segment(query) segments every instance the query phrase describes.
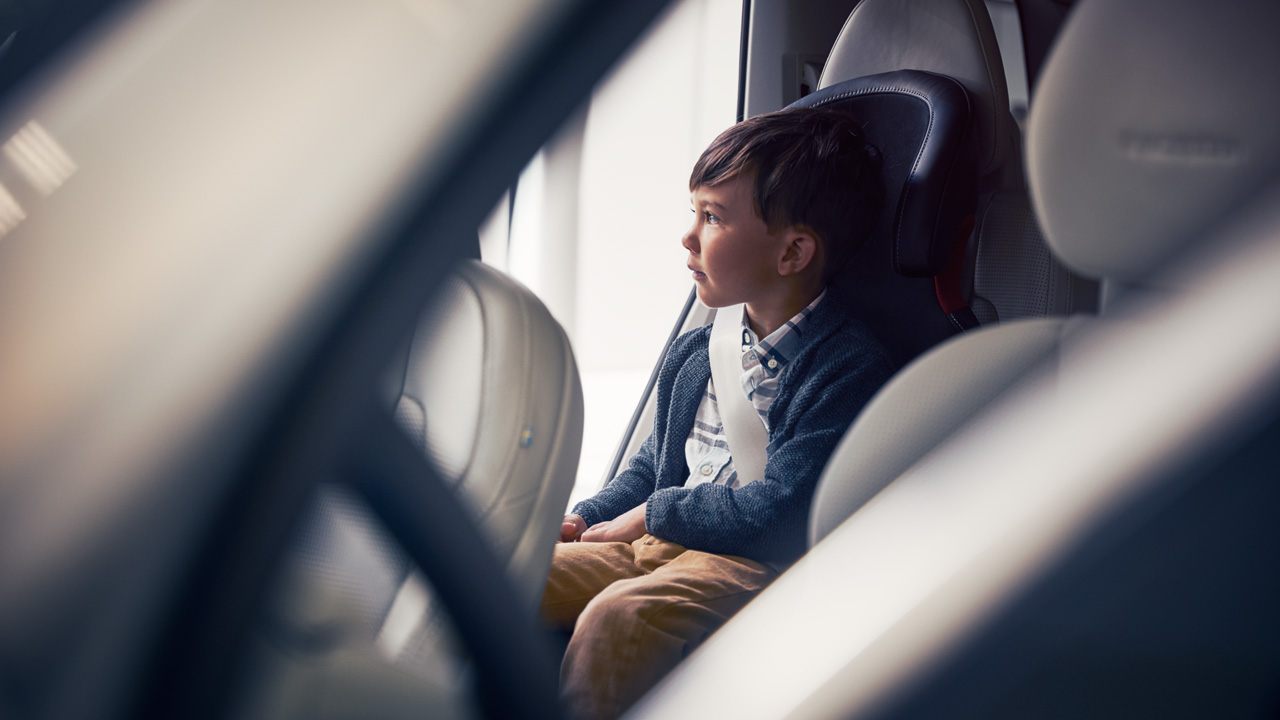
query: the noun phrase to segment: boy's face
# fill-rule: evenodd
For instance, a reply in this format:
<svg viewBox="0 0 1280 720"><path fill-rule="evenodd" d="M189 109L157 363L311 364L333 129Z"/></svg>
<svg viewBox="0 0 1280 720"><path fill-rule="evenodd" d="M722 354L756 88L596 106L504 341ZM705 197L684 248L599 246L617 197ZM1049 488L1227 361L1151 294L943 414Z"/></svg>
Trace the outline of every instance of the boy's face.
<svg viewBox="0 0 1280 720"><path fill-rule="evenodd" d="M753 177L740 175L712 187L700 186L691 193L695 221L681 243L689 252L688 267L693 273L699 298L707 307L718 308L740 303L764 301L779 281L778 259L785 246L784 233L770 233L766 224L755 212L752 191Z"/></svg>

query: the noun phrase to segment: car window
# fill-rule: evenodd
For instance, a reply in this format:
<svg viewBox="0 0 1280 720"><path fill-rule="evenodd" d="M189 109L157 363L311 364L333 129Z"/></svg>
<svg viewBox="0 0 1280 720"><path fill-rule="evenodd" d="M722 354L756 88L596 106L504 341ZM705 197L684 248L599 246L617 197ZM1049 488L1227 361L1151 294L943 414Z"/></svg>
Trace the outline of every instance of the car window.
<svg viewBox="0 0 1280 720"><path fill-rule="evenodd" d="M571 337L582 380L586 414L581 460L571 504L599 489L624 429L691 286L680 241L690 222L687 177L699 154L716 135L735 121L741 4L735 0L684 0L675 4L593 92L590 102L527 164L511 194L500 200L481 232L483 261L506 271L537 293Z"/></svg>

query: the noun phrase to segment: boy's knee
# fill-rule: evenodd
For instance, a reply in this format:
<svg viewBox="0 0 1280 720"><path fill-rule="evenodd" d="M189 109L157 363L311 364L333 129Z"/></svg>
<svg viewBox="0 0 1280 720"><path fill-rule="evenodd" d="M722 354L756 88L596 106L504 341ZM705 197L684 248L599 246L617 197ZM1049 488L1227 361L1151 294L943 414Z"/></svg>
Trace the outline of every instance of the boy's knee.
<svg viewBox="0 0 1280 720"><path fill-rule="evenodd" d="M580 615L575 628L575 633L595 634L602 630L615 632L626 627L637 619L648 602L647 598L639 596L631 584L624 581L615 583L606 588L589 602Z"/></svg>
<svg viewBox="0 0 1280 720"><path fill-rule="evenodd" d="M580 616L562 666L562 686L567 702L584 717L615 717L637 700L687 655L689 649L705 638L709 631L700 630L691 635L682 623L671 624L669 620L688 604L645 584L616 583L591 601Z"/></svg>

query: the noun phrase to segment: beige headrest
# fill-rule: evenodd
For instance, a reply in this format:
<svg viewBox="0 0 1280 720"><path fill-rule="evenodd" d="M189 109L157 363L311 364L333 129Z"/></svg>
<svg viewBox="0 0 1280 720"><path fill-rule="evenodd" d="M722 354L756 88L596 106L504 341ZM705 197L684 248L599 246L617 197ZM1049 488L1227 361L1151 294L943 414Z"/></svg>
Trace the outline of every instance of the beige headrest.
<svg viewBox="0 0 1280 720"><path fill-rule="evenodd" d="M853 78L898 70L923 70L949 76L961 82L975 104L976 136L980 150L979 171L984 175L997 169L1008 159L1016 126L1009 110L1008 96L1002 61L989 15L982 0L862 0L849 16L833 47L819 82L819 88Z"/></svg>
<svg viewBox="0 0 1280 720"><path fill-rule="evenodd" d="M1073 10L1040 78L1029 119L1027 153L1029 178L1037 211L1054 253L1080 274L1132 282L1140 279L1211 225L1248 201L1280 173L1280 76L1280 44L1272 37L1280 24L1280 3L1273 0L1085 0Z"/></svg>

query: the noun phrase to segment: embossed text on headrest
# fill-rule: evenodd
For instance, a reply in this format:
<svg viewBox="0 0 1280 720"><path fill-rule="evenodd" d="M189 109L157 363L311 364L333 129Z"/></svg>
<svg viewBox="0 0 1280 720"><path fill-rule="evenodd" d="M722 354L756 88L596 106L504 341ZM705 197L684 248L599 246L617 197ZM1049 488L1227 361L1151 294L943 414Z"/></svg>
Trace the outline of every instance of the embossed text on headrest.
<svg viewBox="0 0 1280 720"><path fill-rule="evenodd" d="M1149 162L1158 162L1197 165L1207 164L1220 165L1236 165L1244 163L1245 155L1241 143L1231 138L1204 134L1173 134L1139 131L1125 131L1120 134L1120 144L1128 156L1134 159Z"/></svg>

